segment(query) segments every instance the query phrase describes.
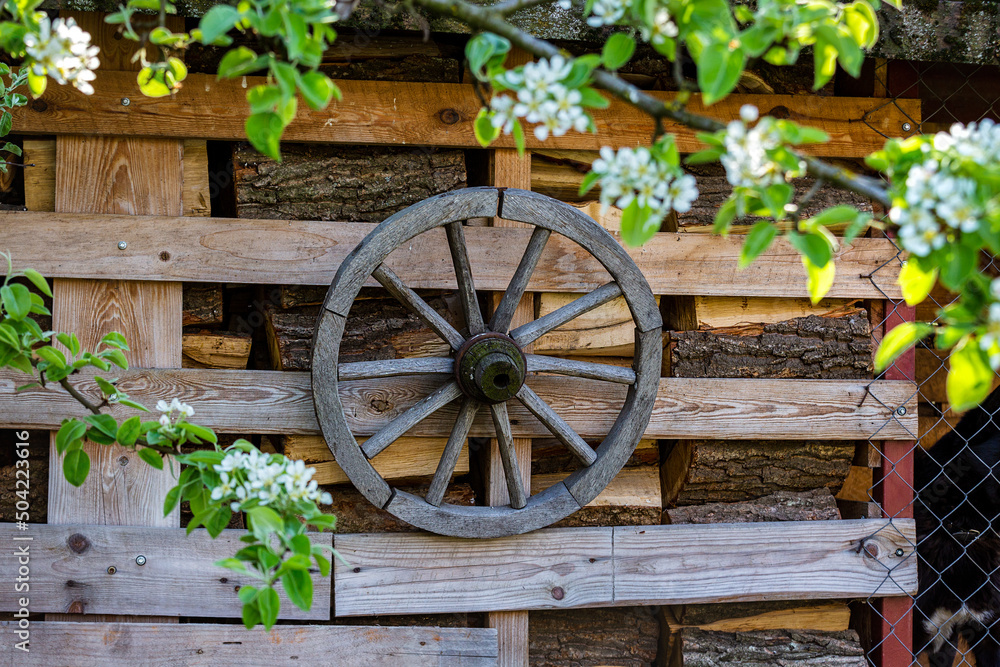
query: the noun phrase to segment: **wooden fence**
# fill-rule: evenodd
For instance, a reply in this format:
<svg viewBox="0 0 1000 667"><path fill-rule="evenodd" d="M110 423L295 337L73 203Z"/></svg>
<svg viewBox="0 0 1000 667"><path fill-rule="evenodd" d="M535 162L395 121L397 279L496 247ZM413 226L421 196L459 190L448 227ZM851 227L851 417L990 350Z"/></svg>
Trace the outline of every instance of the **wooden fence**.
<svg viewBox="0 0 1000 667"><path fill-rule="evenodd" d="M109 664L133 664L148 655L190 664L249 663L295 657L316 665L334 651L350 664L527 664L527 610L752 600L888 597L886 623L904 618L916 586L914 522L906 517L905 449L918 431L913 384L905 380L662 378L646 439L868 440L886 450L870 464L883 472L889 522L882 519L730 525L554 528L509 538L473 541L410 533L333 535L333 545L346 559L317 590L315 608L306 614L285 603L281 618L318 621L338 616L490 611L489 628L451 629L279 626L270 637L223 624L170 625L179 616L210 619L239 618L239 577L207 565L233 548L229 532L215 542L197 533L185 539L176 514L160 517L161 499L173 481L109 447L96 454L89 481L78 491L62 482L60 465L50 466L48 523L23 531L2 523L4 544L31 544L31 612L53 615L32 625L30 660L9 646L17 620L2 627L4 659L19 664L55 664L69 654ZM373 228L371 224L204 218L208 178L193 139L242 139L244 84L193 74L176 97L151 100L137 94L127 57L105 62L92 97L56 85L14 117L16 132L56 138L33 142L36 169L26 195L33 212L0 212L0 235L20 266L30 266L55 279L54 329L78 331L87 345L112 328L128 334L137 368L121 375L121 389L145 404L176 397L197 407L199 422L224 433L296 435L298 449L319 448L326 482L345 478L323 450L306 372L181 368L181 281L326 286L347 253ZM475 147L471 125L479 103L468 85L344 81L344 100L323 113L301 109L285 139L324 143ZM629 250L657 296L795 298L806 294L799 255L782 242L743 272L735 269L740 240L661 231L646 247ZM728 121L745 102L823 127L833 140L811 150L827 157L859 158L899 131L905 115L919 118L919 102L898 99L896 106L871 99L736 95L704 112ZM899 300L897 252L890 240L862 238L838 254L834 299ZM616 415L625 389L580 379L539 375L531 386L584 437L603 437ZM503 291L531 232L517 227L469 227L466 236L478 289ZM0 419L4 428L54 429L77 406L63 392L35 389L15 394L16 373L0 373ZM454 419L453 405L420 424L373 462L387 479L433 468ZM548 294L586 292L605 282L603 270L571 244L552 239L528 290ZM390 417L373 397L404 410L421 395L391 378L343 383L345 407L357 435L371 434ZM391 264L412 288L453 289L456 285L443 235L428 234L393 255ZM573 134L547 141L546 148L577 151L645 142L652 125L618 102L596 115L599 136ZM530 187L530 163L501 142L492 152L492 185ZM517 405L511 419L530 473L530 438L548 434ZM0 596L2 610L16 612L23 606L8 587ZM7 558L0 565L4 581L15 579L18 564ZM680 129L681 151L697 148L693 135ZM78 18L108 41L94 14ZM883 667L910 664L887 650ZM489 424L476 422L472 435L492 436ZM908 637L900 623L894 630L904 648ZM882 116L857 123L873 107ZM72 381L84 392L93 391L81 377Z"/></svg>

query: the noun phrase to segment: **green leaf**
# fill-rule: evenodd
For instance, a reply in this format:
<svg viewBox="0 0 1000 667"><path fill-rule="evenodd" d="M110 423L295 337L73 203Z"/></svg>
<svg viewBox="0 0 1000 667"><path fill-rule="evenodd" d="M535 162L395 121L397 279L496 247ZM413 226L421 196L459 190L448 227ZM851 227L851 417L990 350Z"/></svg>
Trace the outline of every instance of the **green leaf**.
<svg viewBox="0 0 1000 667"><path fill-rule="evenodd" d="M636 47L635 40L628 34L619 32L611 35L606 42L602 50L602 60L604 67L610 70L616 70L620 68L628 62L634 54Z"/></svg>
<svg viewBox="0 0 1000 667"><path fill-rule="evenodd" d="M280 534L283 530L283 522L281 518L275 511L268 507L264 506L258 506L247 510L246 514L253 534L262 542L266 541L271 533Z"/></svg>
<svg viewBox="0 0 1000 667"><path fill-rule="evenodd" d="M260 612L260 621L266 630L269 630L276 622L280 607L280 602L278 594L274 588L269 586L260 590L257 599L257 605Z"/></svg>
<svg viewBox="0 0 1000 667"><path fill-rule="evenodd" d="M980 347L976 339L968 338L949 357L950 366L946 382L946 392L952 410L962 412L978 405L987 397L992 387L992 382L995 376L985 352Z"/></svg>
<svg viewBox="0 0 1000 667"><path fill-rule="evenodd" d="M474 122L473 128L475 136L480 145L486 148L499 136L501 129L492 125L491 118L491 114L485 108L481 108Z"/></svg>
<svg viewBox="0 0 1000 667"><path fill-rule="evenodd" d="M856 218L859 212L855 207L847 205L838 205L826 209L810 219L810 223L826 226L852 221Z"/></svg>
<svg viewBox="0 0 1000 667"><path fill-rule="evenodd" d="M761 192L761 199L771 212L772 217L780 220L785 217L785 212L784 208L791 200L794 193L793 187L787 183L776 183L769 186Z"/></svg>
<svg viewBox="0 0 1000 667"><path fill-rule="evenodd" d="M242 619L246 628L249 630L261 623L261 617L256 600L251 603L245 603L243 606L242 615Z"/></svg>
<svg viewBox="0 0 1000 667"><path fill-rule="evenodd" d="M244 46L240 46L227 52L220 62L218 68L217 73L218 79L238 77L253 72L261 66L257 63L258 58L256 53L250 49Z"/></svg>
<svg viewBox="0 0 1000 667"><path fill-rule="evenodd" d="M275 160L280 162L280 139L284 129L284 125L279 115L273 112L252 113L246 120L245 129L248 140L261 153Z"/></svg>
<svg viewBox="0 0 1000 667"><path fill-rule="evenodd" d="M578 90L581 94L581 105L585 107L602 109L606 108L610 105L610 101L594 88L585 87Z"/></svg>
<svg viewBox="0 0 1000 667"><path fill-rule="evenodd" d="M724 235L728 234L729 227L736 216L736 203L735 198L731 197L719 207L713 223L713 233Z"/></svg>
<svg viewBox="0 0 1000 667"><path fill-rule="evenodd" d="M71 420L65 420L62 424L56 436L56 447L59 454L65 453L70 443L78 440L82 438L86 432L87 428L86 423L73 419Z"/></svg>
<svg viewBox="0 0 1000 667"><path fill-rule="evenodd" d="M281 100L282 96L280 88L275 85L269 85L263 84L251 88L247 93L246 97L252 113L259 113L269 111L273 111Z"/></svg>
<svg viewBox="0 0 1000 667"><path fill-rule="evenodd" d="M650 218L651 209L647 206L643 208L639 206L638 198L633 198L630 204L623 210L621 224L621 233L622 239L627 245L638 246L651 238L659 228L659 220L655 221L655 224L651 223Z"/></svg>
<svg viewBox="0 0 1000 667"><path fill-rule="evenodd" d="M10 318L16 321L22 320L29 314L31 307L30 291L24 285L16 284L10 284L0 287L0 298L3 306Z"/></svg>
<svg viewBox="0 0 1000 667"><path fill-rule="evenodd" d="M163 512L164 516L168 516L178 504L180 500L180 485L172 487L165 496Z"/></svg>
<svg viewBox="0 0 1000 667"><path fill-rule="evenodd" d="M97 376L93 377L95 382L101 390L103 395L107 397L117 394L117 391L115 386L105 379Z"/></svg>
<svg viewBox="0 0 1000 667"><path fill-rule="evenodd" d="M814 48L814 65L815 69L814 82L814 91L822 88L832 77L836 70L836 64L838 52L835 46L824 40L817 39Z"/></svg>
<svg viewBox="0 0 1000 667"><path fill-rule="evenodd" d="M876 373L880 373L897 359L901 355L933 331L932 325L920 322L906 322L896 326L885 335L876 352L874 363Z"/></svg>
<svg viewBox="0 0 1000 667"><path fill-rule="evenodd" d="M326 75L319 72L313 71L299 76L298 86L301 93L307 104L314 110L322 110L328 105L333 96L333 85L331 80Z"/></svg>
<svg viewBox="0 0 1000 667"><path fill-rule="evenodd" d="M960 291L974 270L978 253L977 249L964 245L953 243L946 246L941 266L940 279L943 285L951 291Z"/></svg>
<svg viewBox="0 0 1000 667"><path fill-rule="evenodd" d="M98 414L94 415L89 415L83 418L83 421L89 424L95 428L100 432L108 436L113 439L117 437L118 427L117 422L113 416L106 414Z"/></svg>
<svg viewBox="0 0 1000 667"><path fill-rule="evenodd" d="M52 297L52 292L47 280L36 270L29 268L23 271L26 278L41 292L48 297Z"/></svg>
<svg viewBox="0 0 1000 667"><path fill-rule="evenodd" d="M2 114L0 114L0 136L6 136L12 128L13 120L12 114L8 111L4 110Z"/></svg>
<svg viewBox="0 0 1000 667"><path fill-rule="evenodd" d="M105 350L100 353L99 357L105 359L124 370L128 369L127 359L121 351L117 349L112 349L108 350Z"/></svg>
<svg viewBox="0 0 1000 667"><path fill-rule="evenodd" d="M747 235L742 248L738 266L742 269L750 264L763 252L770 246L778 231L776 226L772 223L768 221L762 221L755 224L751 229Z"/></svg>
<svg viewBox="0 0 1000 667"><path fill-rule="evenodd" d="M140 433L140 427L141 421L138 415L126 419L119 427L116 438L117 442L123 446L130 447L134 445Z"/></svg>
<svg viewBox="0 0 1000 667"><path fill-rule="evenodd" d="M29 69L27 82L31 93L36 98L43 95L47 86L47 79L46 75L35 74L34 71Z"/></svg>
<svg viewBox="0 0 1000 667"><path fill-rule="evenodd" d="M188 433L191 434L200 439L215 444L218 440L217 435L210 429L195 424L185 423L180 426Z"/></svg>
<svg viewBox="0 0 1000 667"><path fill-rule="evenodd" d="M805 257L809 259L811 263L817 267L824 267L830 260L832 256L832 249L827 239L823 236L817 233L800 234L792 232L788 236L789 242Z"/></svg>
<svg viewBox="0 0 1000 667"><path fill-rule="evenodd" d="M697 73L698 83L703 95L703 104L710 105L728 95L735 87L744 68L746 59L744 51L740 48L731 49L727 42L712 42L703 50L697 63Z"/></svg>
<svg viewBox="0 0 1000 667"><path fill-rule="evenodd" d="M270 71L274 77L285 96L293 96L295 92L296 86L297 71L295 67L288 63L276 60L272 58L270 62Z"/></svg>
<svg viewBox="0 0 1000 667"><path fill-rule="evenodd" d="M138 450L138 456L144 461L152 467L159 470L163 470L163 458L161 453L148 448L143 448Z"/></svg>
<svg viewBox="0 0 1000 667"><path fill-rule="evenodd" d="M304 611L308 611L311 607L313 599L313 583L310 575L308 571L298 570L290 570L281 577L281 581L286 594L291 602Z"/></svg>
<svg viewBox="0 0 1000 667"><path fill-rule="evenodd" d="M253 586L242 586L238 592L238 599L244 604L249 604L255 600L258 592L257 588Z"/></svg>
<svg viewBox="0 0 1000 667"><path fill-rule="evenodd" d="M903 263L898 279L904 299L909 306L915 306L926 298L936 283L938 275L938 267L934 267L929 271L924 271L919 265L917 261L911 260Z"/></svg>
<svg viewBox="0 0 1000 667"><path fill-rule="evenodd" d="M825 266L820 267L815 264L807 257L803 255L802 262L807 272L807 288L813 305L818 304L829 291L833 284L835 276L835 263L832 261L828 261Z"/></svg>
<svg viewBox="0 0 1000 667"><path fill-rule="evenodd" d="M82 485L88 476L90 467L90 459L86 452L81 449L76 449L66 454L63 463L63 470L66 480L72 485L78 487Z"/></svg>
<svg viewBox="0 0 1000 667"><path fill-rule="evenodd" d="M140 91L146 96L152 98L164 97L170 95L173 89L172 86L167 83L166 74L163 70L155 70L150 67L144 67L137 76L137 81Z"/></svg>
<svg viewBox="0 0 1000 667"><path fill-rule="evenodd" d="M847 5L844 9L843 18L854 39L859 46L866 49L870 49L877 43L879 30L878 20L873 9L867 2L859 1Z"/></svg>
<svg viewBox="0 0 1000 667"><path fill-rule="evenodd" d="M114 331L103 336L100 342L105 345L116 348L121 350L128 351L129 347L125 336L118 332Z"/></svg>
<svg viewBox="0 0 1000 667"><path fill-rule="evenodd" d="M199 23L202 44L210 45L219 37L225 34L234 27L241 17L241 12L231 5L216 5L206 12Z"/></svg>
<svg viewBox="0 0 1000 667"><path fill-rule="evenodd" d="M50 346L44 346L34 350L35 354L41 359L58 368L66 368L66 359L62 352Z"/></svg>

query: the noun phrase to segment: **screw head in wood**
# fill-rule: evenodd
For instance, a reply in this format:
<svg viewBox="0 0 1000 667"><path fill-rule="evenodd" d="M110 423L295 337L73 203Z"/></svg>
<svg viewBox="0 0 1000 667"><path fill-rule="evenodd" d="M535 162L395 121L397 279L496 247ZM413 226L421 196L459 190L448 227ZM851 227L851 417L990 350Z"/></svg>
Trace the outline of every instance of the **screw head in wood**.
<svg viewBox="0 0 1000 667"><path fill-rule="evenodd" d="M903 131L908 132L912 129L911 123L905 122L902 125L902 127Z"/></svg>
<svg viewBox="0 0 1000 667"><path fill-rule="evenodd" d="M146 564L146 557L143 555L138 555L135 560L135 561L138 566L142 566Z"/></svg>
<svg viewBox="0 0 1000 667"><path fill-rule="evenodd" d="M122 106L126 106L126 107L130 105L130 99L126 97L127 98L122 98L121 101Z"/></svg>
<svg viewBox="0 0 1000 667"><path fill-rule="evenodd" d="M126 250L127 246L127 242L125 241L122 241L118 242L117 246L119 250Z"/></svg>
<svg viewBox="0 0 1000 667"><path fill-rule="evenodd" d="M895 551L895 556L900 557L904 557L905 553L904 549L898 547Z"/></svg>
<svg viewBox="0 0 1000 667"><path fill-rule="evenodd" d="M116 573L117 569L116 567L112 565L107 568L107 574L112 575Z"/></svg>
<svg viewBox="0 0 1000 667"><path fill-rule="evenodd" d="M902 416L906 415L907 413L907 408L904 406L899 406L895 411L897 415Z"/></svg>

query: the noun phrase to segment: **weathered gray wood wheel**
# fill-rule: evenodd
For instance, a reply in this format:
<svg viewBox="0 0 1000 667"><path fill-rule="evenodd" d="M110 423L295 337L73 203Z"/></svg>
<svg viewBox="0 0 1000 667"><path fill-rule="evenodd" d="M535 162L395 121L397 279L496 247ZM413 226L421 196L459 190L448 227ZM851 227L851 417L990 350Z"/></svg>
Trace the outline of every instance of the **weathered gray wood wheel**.
<svg viewBox="0 0 1000 667"><path fill-rule="evenodd" d="M513 189L471 188L434 196L386 219L348 255L334 278L317 324L312 363L312 381L316 411L325 438L351 482L373 503L413 525L441 534L466 537L494 537L521 533L544 527L574 512L596 497L625 464L641 437L652 412L661 366L661 318L651 290L633 261L609 233L577 209L537 193ZM338 364L338 354L347 315L362 286L372 276L449 344L453 356ZM526 354L521 349L549 331L619 296L624 296L635 324L635 355L633 369ZM553 231L577 243L603 265L613 280L529 324L508 330L515 310ZM496 216L535 225L523 256L492 318L486 323L479 308L465 242L464 219ZM405 284L384 262L392 251L423 232L445 226L468 332L460 333ZM530 374L544 372L629 385L622 410L596 452L524 381ZM453 401L460 401L457 418L425 498L390 487L369 461L419 422ZM456 506L442 502L464 442L479 412L489 411L498 441L511 503L504 507ZM440 378L440 387L402 412L359 445L345 415L338 387L340 382L421 374ZM582 467L560 482L531 497L525 491L514 452L506 401L518 400L581 461Z"/></svg>

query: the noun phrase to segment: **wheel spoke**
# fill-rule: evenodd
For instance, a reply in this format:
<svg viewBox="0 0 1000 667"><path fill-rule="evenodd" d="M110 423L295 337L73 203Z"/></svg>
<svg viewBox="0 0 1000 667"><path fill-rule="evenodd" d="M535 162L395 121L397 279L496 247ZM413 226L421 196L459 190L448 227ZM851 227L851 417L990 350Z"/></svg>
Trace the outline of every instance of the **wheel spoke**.
<svg viewBox="0 0 1000 667"><path fill-rule="evenodd" d="M547 242L551 234L550 230L540 227L536 227L529 241L518 267L509 284L489 324L490 330L506 334L516 309L525 291Z"/></svg>
<svg viewBox="0 0 1000 667"><path fill-rule="evenodd" d="M342 363L338 365L338 381L393 377L409 375L436 374L449 374L453 372L453 359L446 357L430 357L426 358L411 358L364 362Z"/></svg>
<svg viewBox="0 0 1000 667"><path fill-rule="evenodd" d="M545 425L547 429L561 441L588 467L598 459L596 452L560 417L554 412L550 406L525 384L521 387L516 396L521 403Z"/></svg>
<svg viewBox="0 0 1000 667"><path fill-rule="evenodd" d="M466 246L463 226L461 221L455 221L446 226L447 237L456 274L460 297L470 335L475 335L485 331L485 326L475 290L473 279Z"/></svg>
<svg viewBox="0 0 1000 667"><path fill-rule="evenodd" d="M395 418L364 442L361 448L366 457L370 459L377 455L419 422L457 398L463 393L455 380L451 380Z"/></svg>
<svg viewBox="0 0 1000 667"><path fill-rule="evenodd" d="M465 341L459 332L417 294L403 283L401 279L388 267L382 264L372 273L373 277L398 300L411 310L454 349L459 350Z"/></svg>
<svg viewBox="0 0 1000 667"><path fill-rule="evenodd" d="M566 323L579 316L613 300L622 294L621 289L615 281L604 285L592 292L575 300L540 318L519 327L510 332L510 335L519 346L524 346L536 340L546 333Z"/></svg>
<svg viewBox="0 0 1000 667"><path fill-rule="evenodd" d="M510 422L505 403L491 404L490 409L495 428L511 506L516 509L521 509L527 504L527 500L520 469L514 448Z"/></svg>
<svg viewBox="0 0 1000 667"><path fill-rule="evenodd" d="M544 372L605 381L628 385L634 384L636 377L634 370L630 368L598 363L586 362L542 355L526 354L527 364L527 371L532 372Z"/></svg>
<svg viewBox="0 0 1000 667"><path fill-rule="evenodd" d="M467 438L480 404L472 398L466 398L463 402L439 463L425 498L428 503L435 506L440 506L464 444Z"/></svg>

